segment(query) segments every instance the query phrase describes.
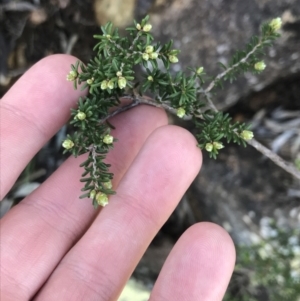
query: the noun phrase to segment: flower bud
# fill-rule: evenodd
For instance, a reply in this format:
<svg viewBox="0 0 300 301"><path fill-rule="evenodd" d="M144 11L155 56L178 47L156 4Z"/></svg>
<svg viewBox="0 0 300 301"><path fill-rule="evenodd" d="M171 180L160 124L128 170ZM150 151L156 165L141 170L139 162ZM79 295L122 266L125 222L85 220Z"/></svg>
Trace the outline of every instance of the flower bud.
<svg viewBox="0 0 300 301"><path fill-rule="evenodd" d="M199 67L196 72L197 74L198 75L199 75L203 72L204 68L203 67Z"/></svg>
<svg viewBox="0 0 300 301"><path fill-rule="evenodd" d="M74 142L72 140L68 139L67 139L63 141L62 146L66 149L70 149L74 146Z"/></svg>
<svg viewBox="0 0 300 301"><path fill-rule="evenodd" d="M103 80L105 81L102 81L101 85L101 89L103 90L107 89L108 85L108 81L107 80Z"/></svg>
<svg viewBox="0 0 300 301"><path fill-rule="evenodd" d="M106 36L107 39L110 39L111 37L108 33Z"/></svg>
<svg viewBox="0 0 300 301"><path fill-rule="evenodd" d="M111 180L108 181L103 183L104 187L108 189L112 189L112 184Z"/></svg>
<svg viewBox="0 0 300 301"><path fill-rule="evenodd" d="M149 76L147 77L148 81L153 81L153 77L151 76Z"/></svg>
<svg viewBox="0 0 300 301"><path fill-rule="evenodd" d="M266 63L265 65L264 61L261 61L257 62L254 66L255 70L259 71L263 71L266 67Z"/></svg>
<svg viewBox="0 0 300 301"><path fill-rule="evenodd" d="M68 82L69 81L75 81L78 75L78 73L76 71L72 70L67 74L66 78Z"/></svg>
<svg viewBox="0 0 300 301"><path fill-rule="evenodd" d="M157 52L153 52L149 54L149 58L152 59L157 59L158 57L158 53Z"/></svg>
<svg viewBox="0 0 300 301"><path fill-rule="evenodd" d="M253 132L248 130L244 130L240 135L241 138L245 140L251 140L254 136Z"/></svg>
<svg viewBox="0 0 300 301"><path fill-rule="evenodd" d="M124 89L125 88L127 83L126 78L122 77L121 76L118 80L118 85L120 89Z"/></svg>
<svg viewBox="0 0 300 301"><path fill-rule="evenodd" d="M169 55L169 61L172 63L176 63L180 60L178 60L177 56L173 55Z"/></svg>
<svg viewBox="0 0 300 301"><path fill-rule="evenodd" d="M146 32L147 32L151 31L152 27L152 25L151 24L147 24L143 27L143 31Z"/></svg>
<svg viewBox="0 0 300 301"><path fill-rule="evenodd" d="M76 116L78 120L85 120L86 118L86 114L83 112L79 111Z"/></svg>
<svg viewBox="0 0 300 301"><path fill-rule="evenodd" d="M149 60L149 54L145 53L143 53L142 58L147 61Z"/></svg>
<svg viewBox="0 0 300 301"><path fill-rule="evenodd" d="M211 143L207 143L205 147L206 151L211 152L213 149L213 144Z"/></svg>
<svg viewBox="0 0 300 301"><path fill-rule="evenodd" d="M108 134L103 137L103 142L106 144L112 144L113 142L114 137Z"/></svg>
<svg viewBox="0 0 300 301"><path fill-rule="evenodd" d="M136 25L136 29L141 30L141 26L138 22Z"/></svg>
<svg viewBox="0 0 300 301"><path fill-rule="evenodd" d="M108 196L105 194L101 192L99 192L97 193L95 198L98 204L99 205L103 207L105 207L108 203Z"/></svg>
<svg viewBox="0 0 300 301"><path fill-rule="evenodd" d="M186 112L184 108L180 107L181 108L178 108L176 113L179 118L183 118L184 117Z"/></svg>
<svg viewBox="0 0 300 301"><path fill-rule="evenodd" d="M107 85L108 88L112 90L113 88L114 90L114 84L113 80L109 80L108 84Z"/></svg>
<svg viewBox="0 0 300 301"><path fill-rule="evenodd" d="M122 76L122 72L120 71L119 71L115 74L119 77L121 77Z"/></svg>
<svg viewBox="0 0 300 301"><path fill-rule="evenodd" d="M94 78L93 77L91 78L86 81L88 85L90 85L94 82Z"/></svg>
<svg viewBox="0 0 300 301"><path fill-rule="evenodd" d="M218 150L224 148L224 145L222 143L218 142L213 142L213 147Z"/></svg>
<svg viewBox="0 0 300 301"><path fill-rule="evenodd" d="M96 191L94 190L93 189L90 193L89 198L94 199L96 195Z"/></svg>
<svg viewBox="0 0 300 301"><path fill-rule="evenodd" d="M272 29L273 31L277 31L281 28L282 24L282 22L281 18L278 17L278 18L273 19L269 24L269 25Z"/></svg>
<svg viewBox="0 0 300 301"><path fill-rule="evenodd" d="M145 52L149 54L153 52L154 51L154 47L150 45L146 47Z"/></svg>

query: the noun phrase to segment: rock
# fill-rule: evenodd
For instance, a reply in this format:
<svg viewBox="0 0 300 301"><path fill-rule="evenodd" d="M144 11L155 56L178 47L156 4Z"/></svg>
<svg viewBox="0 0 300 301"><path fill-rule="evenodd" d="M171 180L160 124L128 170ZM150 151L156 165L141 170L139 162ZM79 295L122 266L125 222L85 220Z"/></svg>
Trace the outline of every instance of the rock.
<svg viewBox="0 0 300 301"><path fill-rule="evenodd" d="M276 17L281 17L283 21L282 37L276 43L274 47L267 49L265 60L267 67L263 73L257 76L247 74L232 84L225 84L224 89L219 92L215 102L219 108L229 107L239 100L243 96L247 95L252 91L259 91L271 83L281 78L288 77L300 72L300 0L289 0L273 1L269 0L243 1L234 0L230 1L216 0L209 1L205 0L194 1L190 0L183 1L177 0L158 0L152 10L151 19L153 26L153 31L157 38L163 42L173 38L175 48L181 49L180 63L174 66L174 70L184 69L189 66L204 66L208 75L214 76L223 71L218 67L217 62L227 63L236 50L243 48L254 34L258 34L260 25Z"/></svg>
<svg viewBox="0 0 300 301"><path fill-rule="evenodd" d="M246 148L235 146L227 146L220 154L217 160L211 160L205 153L201 171L192 186L188 195L189 201L196 219L201 220L212 221L222 226L230 233L234 240L238 243L248 244L253 243L253 236L260 236L260 230L259 223L263 217L274 217L278 225L296 229L300 227L300 220L297 214L291 215L291 210L298 210L299 203L296 197L292 197L288 194L289 188L294 186L300 188L293 181L292 177L269 160L257 153L257 151L250 147Z"/></svg>
<svg viewBox="0 0 300 301"><path fill-rule="evenodd" d="M123 27L131 23L134 15L136 0L113 0L115 1L107 0L95 0L94 4L94 8L97 20L99 24L103 25L109 21L113 22L116 27Z"/></svg>

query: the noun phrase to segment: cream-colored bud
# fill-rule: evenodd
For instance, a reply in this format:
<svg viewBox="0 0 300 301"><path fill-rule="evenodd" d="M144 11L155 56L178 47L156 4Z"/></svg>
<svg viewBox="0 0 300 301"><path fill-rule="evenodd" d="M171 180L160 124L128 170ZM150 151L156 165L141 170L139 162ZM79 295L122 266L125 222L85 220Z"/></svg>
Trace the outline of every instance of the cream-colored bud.
<svg viewBox="0 0 300 301"><path fill-rule="evenodd" d="M114 137L108 134L103 137L103 142L106 144L112 144L113 142Z"/></svg>
<svg viewBox="0 0 300 301"><path fill-rule="evenodd" d="M147 61L149 60L149 54L145 53L143 53L142 56L143 59Z"/></svg>
<svg viewBox="0 0 300 301"><path fill-rule="evenodd" d="M240 137L244 139L245 140L251 140L254 136L253 132L248 130L244 130L240 135Z"/></svg>
<svg viewBox="0 0 300 301"><path fill-rule="evenodd" d="M90 85L94 82L94 78L93 77L91 78L86 81L88 85Z"/></svg>
<svg viewBox="0 0 300 301"><path fill-rule="evenodd" d="M112 184L111 180L108 181L103 183L104 187L108 189L112 189Z"/></svg>
<svg viewBox="0 0 300 301"><path fill-rule="evenodd" d="M282 24L282 21L280 17L273 19L269 24L269 25L272 29L273 31L277 31L281 28Z"/></svg>
<svg viewBox="0 0 300 301"><path fill-rule="evenodd" d="M114 90L114 81L113 80L109 80L108 84L107 85L108 88L112 90L113 88Z"/></svg>
<svg viewBox="0 0 300 301"><path fill-rule="evenodd" d="M96 191L94 190L93 189L90 193L89 198L94 199L96 195Z"/></svg>
<svg viewBox="0 0 300 301"><path fill-rule="evenodd" d="M86 118L86 114L83 112L79 111L76 116L78 120L85 120Z"/></svg>
<svg viewBox="0 0 300 301"><path fill-rule="evenodd" d="M211 143L207 143L205 146L206 151L211 152L213 149L213 144Z"/></svg>
<svg viewBox="0 0 300 301"><path fill-rule="evenodd" d="M183 118L184 117L186 112L184 108L180 107L181 108L178 108L176 113L179 118Z"/></svg>
<svg viewBox="0 0 300 301"><path fill-rule="evenodd" d="M153 52L154 51L154 47L150 45L146 47L145 52L149 54Z"/></svg>
<svg viewBox="0 0 300 301"><path fill-rule="evenodd" d="M148 81L153 81L153 77L151 76L149 76L147 77Z"/></svg>
<svg viewBox="0 0 300 301"><path fill-rule="evenodd" d="M263 71L266 67L266 63L265 65L264 61L260 61L256 63L255 64L254 66L255 70L259 71Z"/></svg>
<svg viewBox="0 0 300 301"><path fill-rule="evenodd" d="M69 81L75 81L78 75L78 73L76 71L72 70L67 74L66 78L68 82Z"/></svg>
<svg viewBox="0 0 300 301"><path fill-rule="evenodd" d="M180 60L178 60L177 56L173 55L169 55L169 61L172 63L176 63Z"/></svg>
<svg viewBox="0 0 300 301"><path fill-rule="evenodd" d="M68 139L67 139L63 141L62 146L66 149L70 149L74 146L74 142L72 140Z"/></svg>
<svg viewBox="0 0 300 301"><path fill-rule="evenodd" d="M95 198L98 204L99 205L103 207L105 207L108 203L108 196L105 194L101 192L99 192L97 193Z"/></svg>
<svg viewBox="0 0 300 301"><path fill-rule="evenodd" d="M106 80L102 81L101 85L101 89L104 90L108 88L108 82L109 81Z"/></svg>
<svg viewBox="0 0 300 301"><path fill-rule="evenodd" d="M224 145L222 143L218 142L213 142L213 147L218 150L224 148Z"/></svg>
<svg viewBox="0 0 300 301"><path fill-rule="evenodd" d="M158 53L157 52L153 52L149 54L149 58L152 59L157 59L158 57Z"/></svg>
<svg viewBox="0 0 300 301"><path fill-rule="evenodd" d="M111 37L108 33L106 36L107 39L110 39Z"/></svg>
<svg viewBox="0 0 300 301"><path fill-rule="evenodd" d="M196 72L199 76L203 71L205 69L203 67L199 67Z"/></svg>
<svg viewBox="0 0 300 301"><path fill-rule="evenodd" d="M136 27L139 31L140 30L142 29L141 25L138 23L137 22Z"/></svg>
<svg viewBox="0 0 300 301"><path fill-rule="evenodd" d="M122 77L121 76L118 80L118 85L120 89L124 89L125 88L127 83L126 78Z"/></svg>
<svg viewBox="0 0 300 301"><path fill-rule="evenodd" d="M120 71L119 71L115 74L119 77L121 77L122 76L122 72Z"/></svg>
<svg viewBox="0 0 300 301"><path fill-rule="evenodd" d="M152 27L152 25L151 24L147 24L143 27L143 31L146 32L147 32L151 31Z"/></svg>

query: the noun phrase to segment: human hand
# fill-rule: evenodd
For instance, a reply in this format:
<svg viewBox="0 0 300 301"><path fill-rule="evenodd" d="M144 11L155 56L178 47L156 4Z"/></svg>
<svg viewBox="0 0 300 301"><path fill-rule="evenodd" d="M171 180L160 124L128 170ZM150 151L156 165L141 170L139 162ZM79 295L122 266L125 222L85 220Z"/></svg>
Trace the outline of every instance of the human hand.
<svg viewBox="0 0 300 301"><path fill-rule="evenodd" d="M0 297L1 301L44 300L116 300L129 277L154 236L165 222L197 174L201 164L201 154L192 135L182 128L167 125L167 117L163 111L154 107L140 106L114 117L111 122L117 127L113 134L118 140L107 159L115 176L113 186L118 193L110 198L109 205L99 212L94 210L89 200L79 200L81 185L79 181L82 172L79 165L85 158L69 158L48 180L5 215L1 221L1 288ZM55 55L43 59L31 68L10 90L0 101L1 123L1 200L9 190L27 164L38 151L60 128L69 119L70 107L74 107L81 92L73 90L72 85L64 80L71 64L76 60L73 56ZM233 244L228 234L219 226L209 223L198 223L185 232L174 247L165 264L154 287L150 300L191 301L195 300L210 301L222 300L233 269L235 256Z"/></svg>

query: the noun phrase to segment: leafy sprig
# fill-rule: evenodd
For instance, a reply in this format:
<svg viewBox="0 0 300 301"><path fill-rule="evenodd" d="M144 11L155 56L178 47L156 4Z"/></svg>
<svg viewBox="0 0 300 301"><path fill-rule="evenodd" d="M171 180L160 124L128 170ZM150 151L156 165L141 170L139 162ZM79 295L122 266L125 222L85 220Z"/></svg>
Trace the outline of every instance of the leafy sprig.
<svg viewBox="0 0 300 301"><path fill-rule="evenodd" d="M218 112L210 98L210 92L218 86L222 80L233 80L240 73L247 71L258 73L265 68L264 62L259 59L264 47L269 46L273 40L279 36L277 32L281 25L280 17L263 25L261 36L253 38L244 51L238 51L233 57L228 66L221 65L225 70L214 78L208 86L204 87L207 77L203 67L189 68L187 73L179 72L175 74L171 71L171 65L177 63L179 50L173 48L173 40L163 45L155 41L151 32L152 26L147 15L140 23L134 22L134 26L127 28L128 35L124 37L120 36L117 28L114 28L112 22L101 27L103 34L94 36L98 42L94 48L95 56L86 65L80 62L71 66L71 70L66 79L72 81L76 89L80 84L82 90L88 89L87 96L79 99L77 109L72 109L70 122L76 130L73 135L69 135L63 143L65 151L77 156L87 153L87 158L81 165L84 169L81 181L85 183L82 197L90 197L95 207L104 206L108 203L108 196L114 193L111 182L113 178L113 174L109 172L110 165L105 162L105 158L116 140L110 134L112 126L109 121L111 117L130 109L140 104L145 104L163 108L181 118L193 120L196 126L198 147L207 150L212 158L216 158L218 153L224 146L224 141L246 145L246 141L252 138L253 134L245 124L231 122L231 118L226 114ZM144 75L139 79L136 70L138 65L144 68ZM122 97L131 100L125 107L121 102Z"/></svg>

